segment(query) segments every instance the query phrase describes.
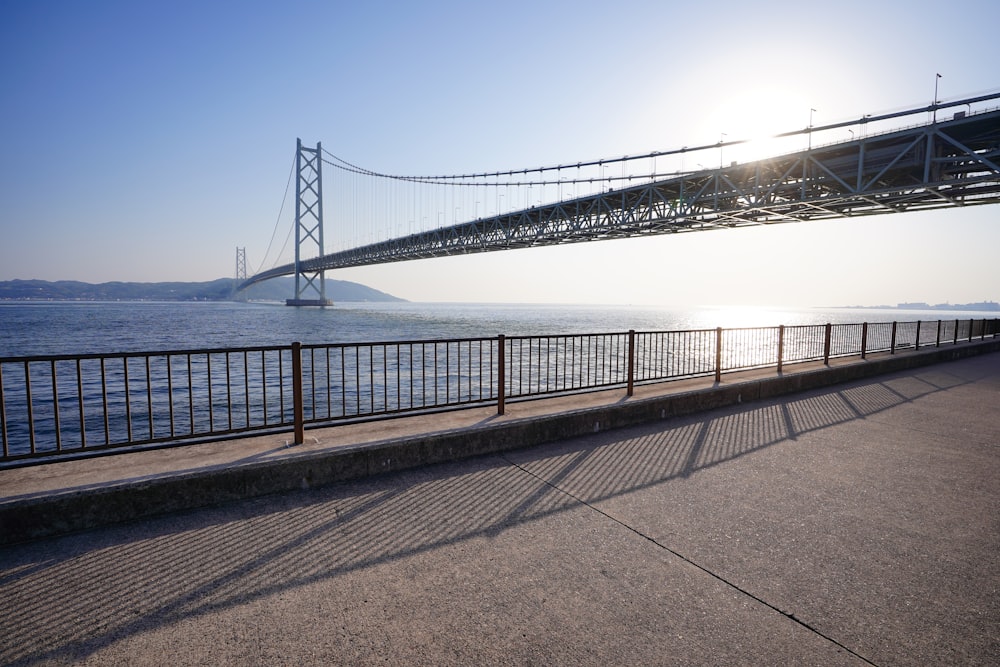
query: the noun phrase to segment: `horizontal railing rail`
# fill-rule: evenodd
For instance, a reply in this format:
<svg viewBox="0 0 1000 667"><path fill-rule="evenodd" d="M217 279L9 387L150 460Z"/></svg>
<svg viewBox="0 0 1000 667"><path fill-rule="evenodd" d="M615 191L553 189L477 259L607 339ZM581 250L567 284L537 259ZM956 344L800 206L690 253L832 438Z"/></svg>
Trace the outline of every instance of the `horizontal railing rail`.
<svg viewBox="0 0 1000 667"><path fill-rule="evenodd" d="M714 375L717 382L724 373L805 362L914 349L970 341L1000 334L1000 319L987 319L782 326L772 327L527 336L280 346L0 358L0 464L17 465L113 450L170 445L269 431L293 432L294 442L301 444L305 427L494 403L502 415L507 401L625 386L631 396L635 385Z"/></svg>

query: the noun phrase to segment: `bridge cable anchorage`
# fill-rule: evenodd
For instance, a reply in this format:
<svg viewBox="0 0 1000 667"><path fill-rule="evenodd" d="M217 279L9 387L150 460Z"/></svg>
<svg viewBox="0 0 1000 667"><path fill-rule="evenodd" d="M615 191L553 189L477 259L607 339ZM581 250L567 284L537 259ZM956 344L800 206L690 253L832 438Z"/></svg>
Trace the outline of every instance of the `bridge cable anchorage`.
<svg viewBox="0 0 1000 667"><path fill-rule="evenodd" d="M298 271L318 271L452 255L641 236L1000 202L1000 109L978 104L1000 98L998 93L936 104L938 109L969 106L946 120L893 127L884 121L926 113L926 106L774 135L788 137L846 128L833 142L796 149L769 158L726 163L717 157L718 168L684 168L690 153L747 143L737 140L645 154L543 167L440 176L399 175L365 168L323 150L320 145L307 157L331 166L334 208L330 217L337 226L336 251L271 269L248 279L247 284Z"/></svg>

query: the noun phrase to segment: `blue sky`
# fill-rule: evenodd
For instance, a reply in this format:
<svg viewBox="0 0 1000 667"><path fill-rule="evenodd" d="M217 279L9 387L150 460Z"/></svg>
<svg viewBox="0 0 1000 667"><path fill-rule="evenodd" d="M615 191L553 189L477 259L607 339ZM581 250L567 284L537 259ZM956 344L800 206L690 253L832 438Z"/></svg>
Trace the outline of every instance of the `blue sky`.
<svg viewBox="0 0 1000 667"><path fill-rule="evenodd" d="M245 246L251 271L263 260L281 204L297 137L378 172L420 174L514 169L639 153L804 127L812 111L817 125L931 102L937 72L943 100L1000 89L992 27L1000 24L1000 2L970 0L957 9L922 1L807 3L589 1L433 2L67 2L14 0L0 5L0 75L3 86L0 132L0 279L111 281L206 280L233 275L236 246ZM926 212L457 257L332 272L329 277L357 281L412 300L599 303L831 305L998 300L996 248L1000 247L1000 206Z"/></svg>

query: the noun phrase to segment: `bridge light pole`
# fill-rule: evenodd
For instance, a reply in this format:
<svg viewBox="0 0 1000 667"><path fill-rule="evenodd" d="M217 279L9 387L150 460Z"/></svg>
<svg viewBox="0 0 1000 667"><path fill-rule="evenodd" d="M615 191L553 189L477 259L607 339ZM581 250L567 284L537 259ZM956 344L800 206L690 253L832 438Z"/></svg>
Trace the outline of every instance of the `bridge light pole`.
<svg viewBox="0 0 1000 667"><path fill-rule="evenodd" d="M934 98L932 107L933 109L932 114L932 122L936 124L936 113L938 102L938 82L942 76L940 73L936 73L935 82Z"/></svg>

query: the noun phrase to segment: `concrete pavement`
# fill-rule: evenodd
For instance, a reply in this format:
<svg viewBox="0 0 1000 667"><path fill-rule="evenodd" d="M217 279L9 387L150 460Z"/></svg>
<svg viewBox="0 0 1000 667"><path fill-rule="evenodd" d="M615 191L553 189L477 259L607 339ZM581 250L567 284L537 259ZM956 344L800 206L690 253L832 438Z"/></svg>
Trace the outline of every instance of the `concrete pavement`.
<svg viewBox="0 0 1000 667"><path fill-rule="evenodd" d="M186 511L0 548L0 664L454 664L901 665L1000 664L1000 354L993 353L756 402L452 462Z"/></svg>

